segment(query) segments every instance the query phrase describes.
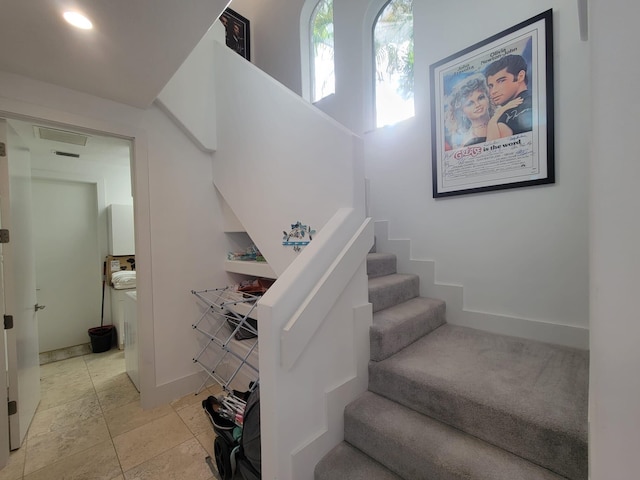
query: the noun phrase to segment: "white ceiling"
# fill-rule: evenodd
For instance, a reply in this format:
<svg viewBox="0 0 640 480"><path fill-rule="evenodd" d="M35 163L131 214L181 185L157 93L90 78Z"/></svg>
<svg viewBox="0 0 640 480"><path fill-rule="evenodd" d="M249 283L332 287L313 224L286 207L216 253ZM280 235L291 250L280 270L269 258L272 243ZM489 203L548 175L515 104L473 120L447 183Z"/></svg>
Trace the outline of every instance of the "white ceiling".
<svg viewBox="0 0 640 480"><path fill-rule="evenodd" d="M142 108L148 107L227 5L230 0L1 0L0 5L0 70L21 75ZM62 12L70 9L82 12L92 20L94 28L88 31L78 30L68 25L62 18Z"/></svg>
<svg viewBox="0 0 640 480"><path fill-rule="evenodd" d="M130 165L131 151L130 153L131 144L130 140L109 136L105 136L45 123L10 119L9 124L13 127L33 156L42 159L64 162L68 165L77 165L90 162L122 167ZM40 139L33 127L41 126L65 132L78 133L88 137L86 145L76 145L59 141ZM55 155L55 151L76 154L80 155L78 159L70 157Z"/></svg>

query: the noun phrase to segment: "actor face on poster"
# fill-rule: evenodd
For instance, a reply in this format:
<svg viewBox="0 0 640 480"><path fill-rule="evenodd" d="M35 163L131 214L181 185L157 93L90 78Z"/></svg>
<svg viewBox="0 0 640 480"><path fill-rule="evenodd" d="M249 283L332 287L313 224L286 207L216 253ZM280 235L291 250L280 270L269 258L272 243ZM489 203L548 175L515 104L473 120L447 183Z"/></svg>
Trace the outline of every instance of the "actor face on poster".
<svg viewBox="0 0 640 480"><path fill-rule="evenodd" d="M484 76L477 74L469 77L455 86L447 102L445 124L450 136L449 147L454 148L486 142L488 124L494 113Z"/></svg>
<svg viewBox="0 0 640 480"><path fill-rule="evenodd" d="M511 136L532 130L532 104L531 93L528 89L527 64L524 58L519 55L506 55L488 66L485 70L486 81L491 100L495 107L495 112L487 125L487 141Z"/></svg>

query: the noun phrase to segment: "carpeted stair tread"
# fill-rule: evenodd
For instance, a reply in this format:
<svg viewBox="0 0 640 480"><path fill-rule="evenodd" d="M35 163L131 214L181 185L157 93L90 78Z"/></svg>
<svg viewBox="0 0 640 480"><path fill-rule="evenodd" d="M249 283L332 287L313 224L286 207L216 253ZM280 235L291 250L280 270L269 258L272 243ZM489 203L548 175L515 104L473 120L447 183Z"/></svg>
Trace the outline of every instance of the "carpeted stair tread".
<svg viewBox="0 0 640 480"><path fill-rule="evenodd" d="M346 442L342 442L328 453L316 466L314 478L316 480L403 480L379 463L352 446Z"/></svg>
<svg viewBox="0 0 640 480"><path fill-rule="evenodd" d="M422 297L415 297L407 301L376 312L373 316L373 324L370 329L370 355L372 361L381 361L396 353L402 349L445 323L445 302L439 300Z"/></svg>
<svg viewBox="0 0 640 480"><path fill-rule="evenodd" d="M345 409L345 440L403 478L409 480L558 480L563 478L550 471L467 434L371 392L366 392ZM332 478L353 478L347 475L338 474Z"/></svg>
<svg viewBox="0 0 640 480"><path fill-rule="evenodd" d="M384 361L370 363L369 390L377 393L537 463L574 480L587 478L587 436L588 352L561 347L445 324Z"/></svg>
<svg viewBox="0 0 640 480"><path fill-rule="evenodd" d="M367 256L367 274L369 278L374 278L397 273L396 267L397 263L395 254L379 253L369 253Z"/></svg>
<svg viewBox="0 0 640 480"><path fill-rule="evenodd" d="M373 313L406 301L419 295L419 276L411 274L393 274L384 276L368 279L369 302L373 305Z"/></svg>

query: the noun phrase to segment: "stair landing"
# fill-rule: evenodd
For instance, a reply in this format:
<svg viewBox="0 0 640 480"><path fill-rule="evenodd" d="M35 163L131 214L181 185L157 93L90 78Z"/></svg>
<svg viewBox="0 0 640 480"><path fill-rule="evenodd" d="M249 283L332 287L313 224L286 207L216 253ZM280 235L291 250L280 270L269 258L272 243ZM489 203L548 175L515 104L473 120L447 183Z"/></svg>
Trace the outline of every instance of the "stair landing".
<svg viewBox="0 0 640 480"><path fill-rule="evenodd" d="M369 390L539 464L570 478L587 478L587 424L588 394L588 352L451 325L445 324L388 359L370 363Z"/></svg>

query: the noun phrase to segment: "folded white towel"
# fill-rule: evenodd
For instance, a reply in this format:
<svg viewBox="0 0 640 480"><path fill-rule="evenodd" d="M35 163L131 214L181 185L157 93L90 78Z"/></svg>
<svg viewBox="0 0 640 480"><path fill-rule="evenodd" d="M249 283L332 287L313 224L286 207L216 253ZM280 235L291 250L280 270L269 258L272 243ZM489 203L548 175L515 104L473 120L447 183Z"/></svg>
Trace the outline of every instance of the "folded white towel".
<svg viewBox="0 0 640 480"><path fill-rule="evenodd" d="M112 274L112 283L115 289L121 289L136 288L136 271L117 271Z"/></svg>

